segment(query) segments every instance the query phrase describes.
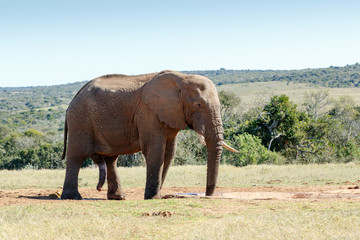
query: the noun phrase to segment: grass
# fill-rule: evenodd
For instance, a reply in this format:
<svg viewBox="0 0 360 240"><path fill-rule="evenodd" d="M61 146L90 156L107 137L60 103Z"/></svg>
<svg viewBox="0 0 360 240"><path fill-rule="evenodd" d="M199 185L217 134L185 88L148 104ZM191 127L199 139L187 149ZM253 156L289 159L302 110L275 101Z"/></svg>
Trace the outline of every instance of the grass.
<svg viewBox="0 0 360 240"><path fill-rule="evenodd" d="M360 227L360 203L348 201L300 202L248 201L195 199L178 199L174 200L134 201L69 202L56 204L32 205L22 206L16 205L1 207L0 226L0 239L7 239L358 239ZM170 217L150 216L143 216L144 212L151 212L170 211L174 215Z"/></svg>
<svg viewBox="0 0 360 240"><path fill-rule="evenodd" d="M19 205L0 206L0 239L277 239L359 239L360 225L360 201L353 199L303 200L284 201L268 200L188 199L167 199L169 200L128 201L52 201ZM234 187L284 185L301 185L305 182L309 185L325 185L329 182L340 184L349 181L353 182L360 179L360 163L350 163L348 164L302 165L287 165L283 166L263 165L238 168L230 166L221 166L218 186ZM65 173L64 170L23 170L19 171L0 171L0 189L49 188L49 189L61 187ZM169 171L165 187L176 186L205 186L206 166L172 166ZM145 187L145 167L118 168L124 187ZM80 171L80 186L94 188L96 184L98 175L97 169L87 168ZM169 217L151 215L160 211L168 211L172 213Z"/></svg>
<svg viewBox="0 0 360 240"><path fill-rule="evenodd" d="M354 182L360 179L360 162L344 164L328 164L318 165L314 164L308 165L284 165L280 166L272 165L252 165L240 168L232 166L222 165L220 167L218 181L218 186L227 187L242 187L279 185L289 186L294 185L301 185L305 182L310 185L325 185L331 182L333 184L340 184L347 181ZM0 182L0 189L36 189L59 188L62 186L65 174L65 170L25 170L15 171L1 170L0 175L1 179L7 179ZM206 166L171 166L167 175L164 187L205 187L206 175ZM122 184L125 188L134 187L145 187L145 167L134 167L132 168L118 168ZM96 186L98 178L98 168L86 168L80 170L79 179L79 186L93 188Z"/></svg>
<svg viewBox="0 0 360 240"><path fill-rule="evenodd" d="M349 96L353 97L356 104L360 105L360 88L332 88L314 87L313 85L300 83L292 83L288 84L285 82L279 82L275 81L273 82L258 82L250 83L228 84L217 87L219 91L223 90L232 92L241 98L241 106L246 106L251 107L251 106L260 102L266 102L271 96L284 94L288 96L295 103L300 107L304 101L305 94L308 92L315 91L317 88L326 89L330 92L330 97L334 99L338 99L342 96Z"/></svg>

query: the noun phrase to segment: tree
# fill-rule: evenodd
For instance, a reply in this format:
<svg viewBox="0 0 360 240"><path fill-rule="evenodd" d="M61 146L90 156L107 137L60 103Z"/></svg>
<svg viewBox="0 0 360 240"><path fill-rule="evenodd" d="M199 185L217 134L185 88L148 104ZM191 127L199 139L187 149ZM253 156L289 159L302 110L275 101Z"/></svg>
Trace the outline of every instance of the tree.
<svg viewBox="0 0 360 240"><path fill-rule="evenodd" d="M0 126L0 141L6 137L10 132L11 131L4 126Z"/></svg>
<svg viewBox="0 0 360 240"><path fill-rule="evenodd" d="M288 162L302 163L323 163L332 161L332 155L334 155L334 150L332 146L329 142L327 138L329 133L329 129L333 127L334 121L331 120L327 115L323 115L317 119L310 117L301 119L303 120L299 122L298 131L296 135L297 141L292 142L291 146L281 153L288 159Z"/></svg>
<svg viewBox="0 0 360 240"><path fill-rule="evenodd" d="M234 94L234 93L226 91L221 91L218 93L221 106L221 113L222 121L225 122L226 122L235 117L237 107L240 105L241 101L241 99Z"/></svg>
<svg viewBox="0 0 360 240"><path fill-rule="evenodd" d="M288 158L293 158L302 163L309 163L314 162L318 163L333 162L345 162L352 161L356 159L360 159L359 137L360 135L360 108L356 106L354 100L348 97L341 97L340 99L334 102L334 106L328 113L318 114L316 119L314 115L309 113L309 118L299 123L299 130L297 135L298 139L297 143L293 145L293 149L288 149L286 152Z"/></svg>
<svg viewBox="0 0 360 240"><path fill-rule="evenodd" d="M339 126L335 130L342 131L339 135L342 145L346 145L352 137L357 137L360 133L360 109L356 105L353 98L347 96L343 96L338 100L334 102L334 107L330 110L329 115L334 119L339 120Z"/></svg>
<svg viewBox="0 0 360 240"><path fill-rule="evenodd" d="M325 109L331 102L331 100L329 96L329 91L327 90L319 89L316 91L306 92L305 94L303 106L305 106L305 109L308 114L309 115L316 119L318 119L320 116L321 111L325 111Z"/></svg>
<svg viewBox="0 0 360 240"><path fill-rule="evenodd" d="M343 96L338 100L334 102L334 106L329 112L329 116L335 122L334 127L330 128L328 137L330 142L331 142L336 150L336 157L343 162L351 161L356 159L359 160L360 158L360 147L359 149L360 141L360 107L356 105L352 98L347 96Z"/></svg>
<svg viewBox="0 0 360 240"><path fill-rule="evenodd" d="M273 96L268 104L266 104L263 110L258 117L258 118L248 124L247 132L251 133L261 138L264 145L267 146L268 150L275 149L273 150L279 151L283 149L291 142L296 141L296 134L298 131L298 123L305 115L297 111L297 105L291 102L286 95L282 95L278 96ZM277 139L276 143L273 142Z"/></svg>

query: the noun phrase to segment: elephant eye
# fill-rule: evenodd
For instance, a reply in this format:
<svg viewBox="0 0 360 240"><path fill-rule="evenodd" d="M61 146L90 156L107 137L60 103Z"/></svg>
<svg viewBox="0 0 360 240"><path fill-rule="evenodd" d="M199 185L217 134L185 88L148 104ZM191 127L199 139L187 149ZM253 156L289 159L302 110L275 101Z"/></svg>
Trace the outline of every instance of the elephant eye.
<svg viewBox="0 0 360 240"><path fill-rule="evenodd" d="M202 103L199 101L197 101L194 103L193 104L194 109L198 109L198 110L202 107Z"/></svg>

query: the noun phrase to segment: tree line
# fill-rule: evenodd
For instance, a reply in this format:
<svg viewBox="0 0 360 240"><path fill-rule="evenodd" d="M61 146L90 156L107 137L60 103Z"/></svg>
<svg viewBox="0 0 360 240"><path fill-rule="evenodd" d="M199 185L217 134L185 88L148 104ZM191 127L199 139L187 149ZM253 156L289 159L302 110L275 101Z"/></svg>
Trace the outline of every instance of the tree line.
<svg viewBox="0 0 360 240"><path fill-rule="evenodd" d="M343 67L330 66L329 68L306 69L298 70L229 70L222 68L218 70L198 71L185 71L185 73L192 74L198 74L203 75L211 79L214 83L218 85L234 83L262 82L281 81L291 83L306 83L323 86L324 87L336 88L353 87L360 87L360 64L358 63L351 65L347 65Z"/></svg>

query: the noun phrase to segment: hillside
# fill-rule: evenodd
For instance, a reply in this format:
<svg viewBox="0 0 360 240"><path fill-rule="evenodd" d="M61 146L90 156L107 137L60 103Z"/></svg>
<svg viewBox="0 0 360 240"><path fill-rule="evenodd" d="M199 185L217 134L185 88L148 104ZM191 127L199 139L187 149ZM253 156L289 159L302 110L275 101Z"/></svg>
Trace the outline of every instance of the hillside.
<svg viewBox="0 0 360 240"><path fill-rule="evenodd" d="M52 107L59 106L68 105L70 101L73 97L76 92L83 86L86 81L82 81L84 82L79 82L67 84L50 86L30 87L14 87L0 88L0 111L14 110L16 111L23 110L27 110Z"/></svg>
<svg viewBox="0 0 360 240"><path fill-rule="evenodd" d="M343 96L350 96L355 101L356 105L360 105L360 88L356 87L339 88L335 88L323 87L318 85L301 83L296 83L298 82L291 83L276 81L270 82L258 82L242 83L226 84L217 86L218 91L224 91L231 92L240 97L241 101L240 107L243 112L253 107L260 102L266 102L271 96L285 94L301 109L303 108L302 104L303 104L306 94L316 91L321 90L329 92L329 97L334 100L339 100ZM332 106L332 104L329 104L328 108Z"/></svg>
<svg viewBox="0 0 360 240"><path fill-rule="evenodd" d="M280 81L292 83L309 83L326 87L336 88L353 87L360 87L360 63L355 63L357 64L340 67L329 66L329 68L307 69L299 70L227 70L223 68L219 70L199 71L183 71L186 73L203 75L211 79L215 84L219 85L233 83L261 82Z"/></svg>
<svg viewBox="0 0 360 240"><path fill-rule="evenodd" d="M8 129L11 131L16 130L21 132L31 128L39 130L40 132L54 134L59 138L63 130L65 110L76 93L84 84L86 82L79 82L69 84L53 86L33 87L0 88L0 128L4 129Z"/></svg>
<svg viewBox="0 0 360 240"><path fill-rule="evenodd" d="M296 103L300 104L305 91L317 86L331 87L331 93L334 93L335 97L339 95L349 95L354 96L355 100L359 103L360 81L360 64L356 64L343 67L332 67L321 69L310 69L285 71L265 70L228 70L224 69L207 71L184 71L184 73L205 75L218 85L219 90L224 90L231 91L240 96L244 104L251 103L259 94L266 97L276 94L289 94L290 98L294 98ZM0 126L10 129L20 131L24 131L30 128L34 128L42 132L49 132L56 135L60 138L63 127L65 110L73 97L86 81L54 86L30 87L0 88Z"/></svg>

